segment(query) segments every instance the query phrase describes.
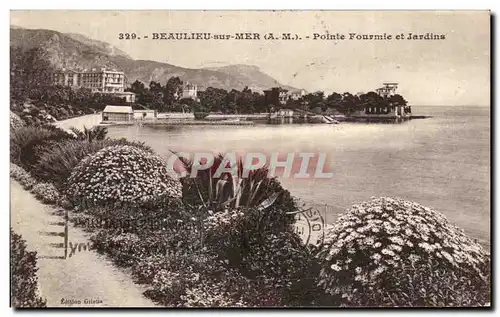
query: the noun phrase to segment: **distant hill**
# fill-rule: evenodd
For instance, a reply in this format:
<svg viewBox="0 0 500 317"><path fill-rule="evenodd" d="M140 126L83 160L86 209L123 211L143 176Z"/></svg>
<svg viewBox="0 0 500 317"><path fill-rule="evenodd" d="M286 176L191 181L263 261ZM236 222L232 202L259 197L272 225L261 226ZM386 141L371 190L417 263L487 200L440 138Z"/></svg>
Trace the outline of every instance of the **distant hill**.
<svg viewBox="0 0 500 317"><path fill-rule="evenodd" d="M110 56L121 56L130 59L132 58L127 54L108 43L101 41L91 39L83 35L74 33L66 33L64 34L78 41L95 48L101 50L101 52Z"/></svg>
<svg viewBox="0 0 500 317"><path fill-rule="evenodd" d="M69 68L73 69L80 68L89 68L105 66L108 67L118 67L112 60L113 56L103 51L101 47L87 44L72 37L62 33L54 31L41 29L24 29L20 28L16 29L10 29L10 45L20 47L25 50L38 47L44 50L52 64L57 68Z"/></svg>
<svg viewBox="0 0 500 317"><path fill-rule="evenodd" d="M253 90L259 90L259 87L265 87L265 89L278 86L290 90L297 90L299 89L289 86L285 85L281 85L278 81L262 71L258 67L253 65L238 64L236 65L231 65L219 67L209 67L204 69L211 70L221 72L231 76L242 82L247 83L248 87Z"/></svg>
<svg viewBox="0 0 500 317"><path fill-rule="evenodd" d="M44 29L26 29L11 25L10 34L10 45L28 49L35 47L42 48L51 62L56 68L86 69L105 67L114 68L124 71L130 83L138 79L148 85L151 80L165 84L168 78L178 76L183 80L198 85L201 91L210 86L227 90L236 89L240 90L247 86L252 90L259 91L273 87L279 86L292 90L296 88L282 85L273 78L263 72L257 66L241 65L232 65L219 67L195 69L185 68L161 62L144 60L134 60L126 53L108 43L92 39L80 34L65 33Z"/></svg>

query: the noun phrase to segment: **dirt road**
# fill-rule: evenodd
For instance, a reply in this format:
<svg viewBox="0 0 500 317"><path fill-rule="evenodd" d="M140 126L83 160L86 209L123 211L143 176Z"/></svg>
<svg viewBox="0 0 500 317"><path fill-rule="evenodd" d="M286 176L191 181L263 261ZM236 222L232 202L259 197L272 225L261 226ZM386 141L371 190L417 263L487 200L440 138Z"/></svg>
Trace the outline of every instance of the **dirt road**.
<svg viewBox="0 0 500 317"><path fill-rule="evenodd" d="M94 251L82 249L64 259L64 248L57 247L65 241L60 233L64 232L63 217L55 214L56 209L41 203L30 193L24 190L19 183L11 179L11 225L14 231L22 236L27 242L28 249L38 251L38 274L41 297L47 298L47 307L97 307L101 306L122 307L151 307L155 304L142 295L144 289L133 283L131 277L122 270L116 267L108 260ZM73 244L87 243L86 233L70 224L68 228L69 241Z"/></svg>
<svg viewBox="0 0 500 317"><path fill-rule="evenodd" d="M67 130L72 127L82 130L84 126L88 128L91 128L97 125L102 121L101 114L89 114L91 115L86 115L69 119L56 122L54 125L62 129Z"/></svg>

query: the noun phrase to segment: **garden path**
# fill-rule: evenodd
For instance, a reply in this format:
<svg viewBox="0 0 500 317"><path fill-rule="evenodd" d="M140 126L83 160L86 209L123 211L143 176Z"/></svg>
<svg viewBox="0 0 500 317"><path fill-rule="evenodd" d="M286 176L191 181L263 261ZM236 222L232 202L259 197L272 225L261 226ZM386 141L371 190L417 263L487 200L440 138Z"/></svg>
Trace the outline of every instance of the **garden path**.
<svg viewBox="0 0 500 317"><path fill-rule="evenodd" d="M72 118L60 121L55 122L54 125L64 130L69 130L69 128L74 127L78 129L83 130L84 126L88 128L89 129L97 125L99 125L102 120L101 117L101 113L96 113L98 114L91 114Z"/></svg>
<svg viewBox="0 0 500 317"><path fill-rule="evenodd" d="M122 307L154 307L154 303L142 295L144 291L140 285L134 284L130 275L115 266L103 256L92 250L77 250L70 256L64 258L64 248L60 248L65 238L58 234L64 232L64 218L57 214L54 207L42 204L30 193L22 188L19 183L11 179L11 227L27 241L27 249L37 251L38 257L38 276L40 295L47 300L47 307L54 307L60 306L69 307L97 307L101 306ZM68 226L68 239L72 244L79 243L87 244L89 241L85 232L78 228L73 227L70 222ZM77 301L81 302L73 304L63 303L65 302Z"/></svg>

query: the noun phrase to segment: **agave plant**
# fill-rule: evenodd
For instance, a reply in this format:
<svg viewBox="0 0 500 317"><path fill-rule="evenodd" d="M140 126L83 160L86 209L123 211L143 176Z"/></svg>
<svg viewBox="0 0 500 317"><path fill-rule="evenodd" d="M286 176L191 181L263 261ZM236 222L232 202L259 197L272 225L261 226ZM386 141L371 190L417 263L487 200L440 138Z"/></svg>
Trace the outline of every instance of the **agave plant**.
<svg viewBox="0 0 500 317"><path fill-rule="evenodd" d="M183 195L188 200L192 199L197 202L202 204L207 210L218 211L228 208L253 207L264 210L272 206L279 196L280 192L272 191L270 184L273 179L268 177L268 168L264 167L254 170L248 170L244 167L241 158L235 162L236 166L234 173L226 172L216 175L216 172L221 164L224 163L224 156L220 154L214 158L214 162L210 168L203 170L198 170L196 177L192 178L190 174L194 163L174 152L171 152L178 157L188 174L181 180L184 186ZM245 177L242 175L249 175Z"/></svg>
<svg viewBox="0 0 500 317"><path fill-rule="evenodd" d="M72 127L70 129L75 135L78 140L86 140L90 142L91 142L95 140L104 140L106 137L108 132L106 127L100 126L96 126L92 128L88 129L88 128L84 126L82 130Z"/></svg>

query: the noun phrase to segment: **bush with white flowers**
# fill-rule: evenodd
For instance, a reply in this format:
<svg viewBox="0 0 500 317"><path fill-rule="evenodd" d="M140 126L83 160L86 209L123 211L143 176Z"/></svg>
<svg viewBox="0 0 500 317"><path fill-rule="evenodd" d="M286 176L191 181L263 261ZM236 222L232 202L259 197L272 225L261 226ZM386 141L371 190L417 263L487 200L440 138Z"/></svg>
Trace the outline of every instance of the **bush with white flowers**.
<svg viewBox="0 0 500 317"><path fill-rule="evenodd" d="M185 290L185 295L181 296L181 297L184 302L184 307L244 307L251 306L242 299L228 292L226 283L224 281L216 282L211 281L210 283L198 283L194 286Z"/></svg>
<svg viewBox="0 0 500 317"><path fill-rule="evenodd" d="M232 228L239 227L244 220L245 213L239 209L229 209L229 208L219 212L214 213L211 211L209 211L209 216L206 217L203 222L203 228L208 231L212 231L217 233L221 233Z"/></svg>
<svg viewBox="0 0 500 317"><path fill-rule="evenodd" d="M82 160L73 170L68 180L67 197L75 203L95 204L128 202L139 203L149 202L164 195L174 198L181 198L181 187L180 182L168 173L166 163L157 155L136 147L127 145L123 146L113 146L107 147Z"/></svg>
<svg viewBox="0 0 500 317"><path fill-rule="evenodd" d="M23 168L15 164L11 163L10 166L10 177L11 177L17 181L26 189L31 189L36 183L35 179L33 178L29 172L28 172Z"/></svg>
<svg viewBox="0 0 500 317"><path fill-rule="evenodd" d="M16 130L22 127L26 126L25 122L15 113L11 111L10 112L10 129L12 130Z"/></svg>
<svg viewBox="0 0 500 317"><path fill-rule="evenodd" d="M53 184L49 183L39 183L35 185L34 185L32 189L32 193L40 200L44 203L49 204L53 204L57 203L60 197L60 195L58 191Z"/></svg>
<svg viewBox="0 0 500 317"><path fill-rule="evenodd" d="M318 257L322 266L319 284L328 294L346 306L464 306L483 305L490 300L490 260L489 253L483 249L481 245L471 239L460 229L452 224L441 214L413 202L390 198L377 198L354 206L343 215L338 220L328 232L324 244L318 253Z"/></svg>

